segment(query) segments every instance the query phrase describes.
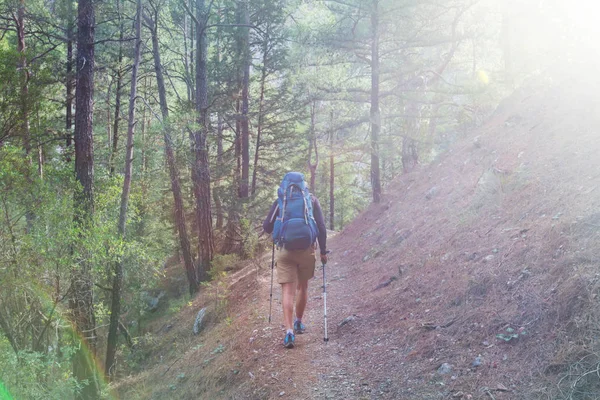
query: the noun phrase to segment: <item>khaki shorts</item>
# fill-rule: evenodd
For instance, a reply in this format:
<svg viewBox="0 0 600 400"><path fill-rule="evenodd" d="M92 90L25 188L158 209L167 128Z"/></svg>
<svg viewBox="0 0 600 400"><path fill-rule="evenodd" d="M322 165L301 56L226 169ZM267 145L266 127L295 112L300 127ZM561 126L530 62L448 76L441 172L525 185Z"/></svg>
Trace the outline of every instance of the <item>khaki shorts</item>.
<svg viewBox="0 0 600 400"><path fill-rule="evenodd" d="M305 250L293 250L289 251L282 248L277 251L277 270L278 284L291 283L299 281L307 281L313 277L314 277L315 265L316 261L315 254L315 250L314 245Z"/></svg>

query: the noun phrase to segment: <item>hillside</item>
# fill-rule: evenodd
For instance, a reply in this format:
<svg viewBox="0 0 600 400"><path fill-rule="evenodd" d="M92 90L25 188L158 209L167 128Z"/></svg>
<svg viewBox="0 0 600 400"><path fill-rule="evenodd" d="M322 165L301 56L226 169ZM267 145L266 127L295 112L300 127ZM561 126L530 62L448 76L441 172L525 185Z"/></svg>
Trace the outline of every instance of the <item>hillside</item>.
<svg viewBox="0 0 600 400"><path fill-rule="evenodd" d="M504 101L486 124L464 138L432 164L400 177L386 187L384 203L372 206L329 242L333 253L327 269L329 343L324 345L322 327L321 270L311 283L307 334L298 337L295 350L282 349L280 290L275 287L272 325L268 324L270 269L270 254L231 277L228 320L212 318L201 334L193 337L190 330L197 310L213 302L209 289L173 319L157 325L141 374L124 379L114 388L123 399L217 399L594 399L600 391L598 330L600 315L598 310L600 235L600 99L597 85L566 78L562 81L526 86Z"/></svg>

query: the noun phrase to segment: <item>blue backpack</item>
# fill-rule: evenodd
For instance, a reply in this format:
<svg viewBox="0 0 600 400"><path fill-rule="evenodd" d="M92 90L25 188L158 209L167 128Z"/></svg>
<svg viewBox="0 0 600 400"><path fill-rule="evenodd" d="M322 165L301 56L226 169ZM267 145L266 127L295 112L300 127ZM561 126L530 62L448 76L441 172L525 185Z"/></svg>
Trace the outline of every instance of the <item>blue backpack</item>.
<svg viewBox="0 0 600 400"><path fill-rule="evenodd" d="M296 172L289 172L285 176L278 190L278 206L279 214L275 221L272 236L275 243L278 247L282 247L288 250L302 250L307 249L316 242L318 234L318 229L313 214L313 208L310 193L305 183L303 174Z"/></svg>

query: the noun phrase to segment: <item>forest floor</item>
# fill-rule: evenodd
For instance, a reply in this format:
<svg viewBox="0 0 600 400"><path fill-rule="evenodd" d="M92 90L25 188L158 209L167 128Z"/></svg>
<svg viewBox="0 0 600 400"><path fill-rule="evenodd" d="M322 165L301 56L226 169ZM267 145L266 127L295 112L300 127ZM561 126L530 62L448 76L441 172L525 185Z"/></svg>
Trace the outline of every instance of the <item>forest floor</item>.
<svg viewBox="0 0 600 400"><path fill-rule="evenodd" d="M269 325L270 253L230 276L227 307L218 312L216 287L208 288L173 318L155 323L141 373L122 378L113 388L116 396L127 399L498 399L597 399L600 392L599 364L600 298L600 100L597 82L567 79L528 85L502 103L487 123L464 137L433 163L399 177L386 187L384 202L372 206L328 243L333 252L326 268L329 342L323 341L322 269L310 283L306 334L296 336L296 347L289 350L282 348L283 331L279 288L275 283L272 321ZM195 337L191 331L196 312L207 305L211 310L205 329Z"/></svg>

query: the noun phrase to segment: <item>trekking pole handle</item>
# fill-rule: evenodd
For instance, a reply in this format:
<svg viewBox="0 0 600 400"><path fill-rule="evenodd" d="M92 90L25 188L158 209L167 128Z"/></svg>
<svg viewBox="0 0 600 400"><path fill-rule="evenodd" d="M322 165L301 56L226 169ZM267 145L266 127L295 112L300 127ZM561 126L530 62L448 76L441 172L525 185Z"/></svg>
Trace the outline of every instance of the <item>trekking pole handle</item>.
<svg viewBox="0 0 600 400"><path fill-rule="evenodd" d="M323 255L328 256L331 252L331 250L326 250L325 254L320 254ZM326 266L326 262L321 262L323 267L325 264Z"/></svg>

